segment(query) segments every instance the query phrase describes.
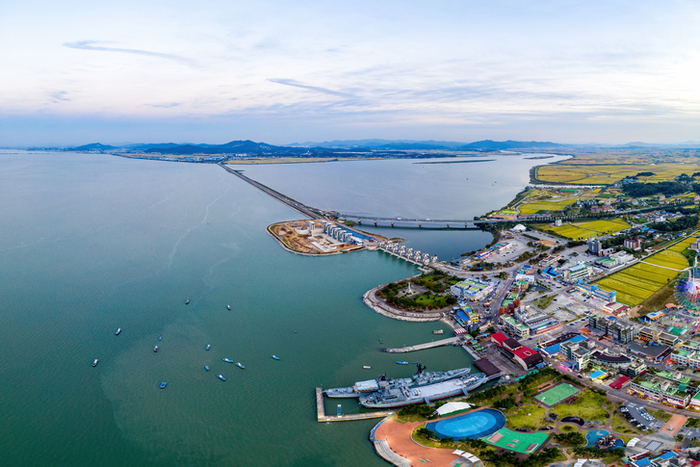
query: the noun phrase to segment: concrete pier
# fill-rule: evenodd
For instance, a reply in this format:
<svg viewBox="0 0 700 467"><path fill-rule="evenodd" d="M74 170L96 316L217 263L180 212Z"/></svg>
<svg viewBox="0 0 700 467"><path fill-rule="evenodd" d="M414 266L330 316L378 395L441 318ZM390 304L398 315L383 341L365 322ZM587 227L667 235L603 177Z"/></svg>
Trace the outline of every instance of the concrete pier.
<svg viewBox="0 0 700 467"><path fill-rule="evenodd" d="M383 411L372 412L356 414L345 414L338 416L328 416L325 414L323 390L317 386L316 392L317 422L328 422L347 421L383 418L393 414L393 412Z"/></svg>
<svg viewBox="0 0 700 467"><path fill-rule="evenodd" d="M447 345L451 345L459 343L462 338L458 337L454 337L431 342L412 346L408 346L399 348L385 348L384 351L390 353L405 353L443 346Z"/></svg>

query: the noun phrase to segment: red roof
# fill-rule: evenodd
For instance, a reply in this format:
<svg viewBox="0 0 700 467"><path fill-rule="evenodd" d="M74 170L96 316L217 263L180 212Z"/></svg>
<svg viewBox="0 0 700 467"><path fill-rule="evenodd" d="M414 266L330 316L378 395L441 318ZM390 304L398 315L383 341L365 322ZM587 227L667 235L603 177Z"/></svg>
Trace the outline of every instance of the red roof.
<svg viewBox="0 0 700 467"><path fill-rule="evenodd" d="M609 386L614 389L620 389L626 382L630 381L630 378L626 376L622 376L612 383Z"/></svg>
<svg viewBox="0 0 700 467"><path fill-rule="evenodd" d="M507 339L509 339L509 337L503 333L502 332L498 332L491 335L492 340L493 340L500 345Z"/></svg>

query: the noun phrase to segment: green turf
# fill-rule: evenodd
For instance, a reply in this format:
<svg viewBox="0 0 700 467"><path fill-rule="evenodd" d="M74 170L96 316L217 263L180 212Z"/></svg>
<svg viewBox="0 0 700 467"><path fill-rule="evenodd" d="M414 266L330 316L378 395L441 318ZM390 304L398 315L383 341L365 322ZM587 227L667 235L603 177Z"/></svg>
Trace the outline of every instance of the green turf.
<svg viewBox="0 0 700 467"><path fill-rule="evenodd" d="M581 390L567 383L562 383L555 387L550 389L539 395L535 396L535 399L544 404L550 407L560 403L563 400L580 392Z"/></svg>
<svg viewBox="0 0 700 467"><path fill-rule="evenodd" d="M530 454L535 452L547 439L549 435L546 433L522 433L512 431L505 427L496 432L502 436L498 441L494 442L489 441L489 438L493 437L494 435L482 438L482 440L494 446L525 454ZM529 449L532 444L537 445L530 449Z"/></svg>

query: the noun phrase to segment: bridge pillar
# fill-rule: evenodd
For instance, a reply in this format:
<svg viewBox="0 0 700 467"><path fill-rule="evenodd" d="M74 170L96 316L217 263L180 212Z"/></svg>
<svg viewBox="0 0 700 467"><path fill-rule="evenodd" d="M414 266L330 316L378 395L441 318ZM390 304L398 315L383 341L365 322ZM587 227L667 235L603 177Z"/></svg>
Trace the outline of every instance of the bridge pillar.
<svg viewBox="0 0 700 467"><path fill-rule="evenodd" d="M361 225L363 225L361 223L361 219L358 219L358 224Z"/></svg>
<svg viewBox="0 0 700 467"><path fill-rule="evenodd" d="M464 224L464 225L465 230L466 229L468 228L467 223Z"/></svg>
<svg viewBox="0 0 700 467"><path fill-rule="evenodd" d="M377 220L374 220L374 225L376 228L377 224Z"/></svg>
<svg viewBox="0 0 700 467"><path fill-rule="evenodd" d="M449 223L447 223L447 227L449 230L450 227Z"/></svg>
<svg viewBox="0 0 700 467"><path fill-rule="evenodd" d="M419 221L419 228L422 228L422 225Z"/></svg>
<svg viewBox="0 0 700 467"><path fill-rule="evenodd" d="M394 221L391 221L391 226L393 229L394 225Z"/></svg>

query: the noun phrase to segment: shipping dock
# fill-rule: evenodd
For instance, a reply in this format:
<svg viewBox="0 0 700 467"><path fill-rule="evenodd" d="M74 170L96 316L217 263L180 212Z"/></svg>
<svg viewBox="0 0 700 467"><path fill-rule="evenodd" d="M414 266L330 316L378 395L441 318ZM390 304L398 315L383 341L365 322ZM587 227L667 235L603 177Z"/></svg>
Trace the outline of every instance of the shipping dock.
<svg viewBox="0 0 700 467"><path fill-rule="evenodd" d="M358 420L362 420L380 418L384 418L393 414L393 412L387 411L379 411L354 414L346 414L331 416L326 415L324 404L324 393L322 388L318 387L316 389L316 397L317 419L318 423L325 422L349 421Z"/></svg>

